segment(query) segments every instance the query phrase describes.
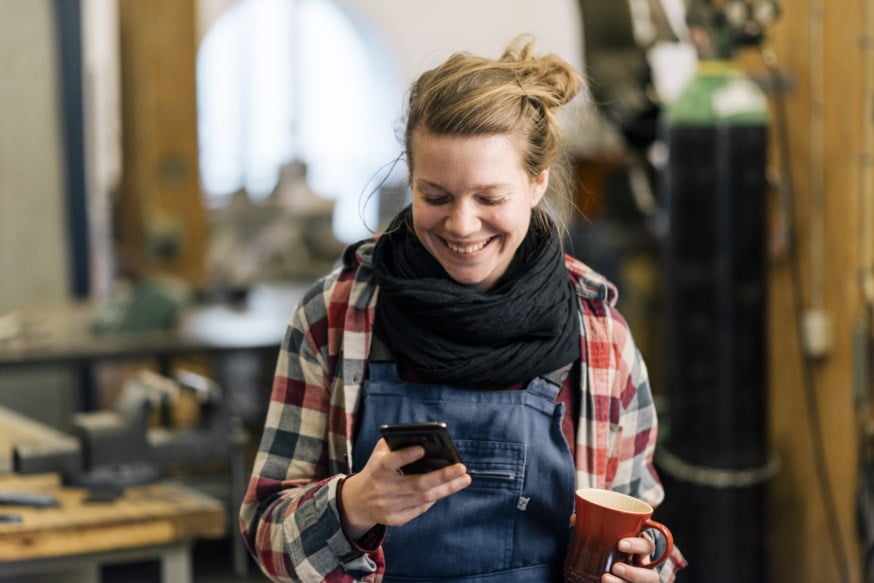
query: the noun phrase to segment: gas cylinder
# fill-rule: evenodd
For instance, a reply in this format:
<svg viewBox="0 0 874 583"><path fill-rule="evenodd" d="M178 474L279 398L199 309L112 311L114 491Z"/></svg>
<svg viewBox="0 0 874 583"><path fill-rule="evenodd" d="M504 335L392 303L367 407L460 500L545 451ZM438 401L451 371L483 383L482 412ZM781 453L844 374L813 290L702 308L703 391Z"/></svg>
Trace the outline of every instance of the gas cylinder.
<svg viewBox="0 0 874 583"><path fill-rule="evenodd" d="M768 122L767 100L758 86L733 61L704 60L682 94L664 110L660 131L669 156L659 175L662 201L666 209L667 227L663 245L665 310L664 392L668 402L667 427L656 462L668 494L660 519L670 525L678 545L690 560L686 580L730 583L765 581L764 546L765 486L772 469L767 446L767 372L766 165Z"/></svg>

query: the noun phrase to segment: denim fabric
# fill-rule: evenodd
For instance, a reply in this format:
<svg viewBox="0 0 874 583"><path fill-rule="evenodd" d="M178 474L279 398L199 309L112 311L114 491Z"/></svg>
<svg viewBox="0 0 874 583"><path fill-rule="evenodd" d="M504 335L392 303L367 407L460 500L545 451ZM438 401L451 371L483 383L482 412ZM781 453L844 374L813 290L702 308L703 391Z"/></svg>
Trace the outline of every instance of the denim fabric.
<svg viewBox="0 0 874 583"><path fill-rule="evenodd" d="M533 379L525 389L516 391L477 391L448 386L406 383L400 379L394 362L371 362L369 379L363 384L363 414L353 449L353 468L356 472L364 466L378 438L381 424L429 421L446 421L473 481L467 489L437 502L429 511L402 526L390 528L383 545L386 563L385 581L409 581L544 582L561 580L561 564L566 550L575 484L573 460L560 426L565 406L554 403L560 387L541 377Z"/></svg>

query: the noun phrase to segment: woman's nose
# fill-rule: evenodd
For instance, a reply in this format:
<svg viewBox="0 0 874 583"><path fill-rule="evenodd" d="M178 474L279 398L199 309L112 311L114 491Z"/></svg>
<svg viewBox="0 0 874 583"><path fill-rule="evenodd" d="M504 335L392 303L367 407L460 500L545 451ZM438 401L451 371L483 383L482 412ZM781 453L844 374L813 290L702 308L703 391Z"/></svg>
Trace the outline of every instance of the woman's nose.
<svg viewBox="0 0 874 583"><path fill-rule="evenodd" d="M463 203L458 203L452 207L446 220L445 227L448 232L458 236L464 236L475 233L479 230L479 220L475 210L471 205Z"/></svg>

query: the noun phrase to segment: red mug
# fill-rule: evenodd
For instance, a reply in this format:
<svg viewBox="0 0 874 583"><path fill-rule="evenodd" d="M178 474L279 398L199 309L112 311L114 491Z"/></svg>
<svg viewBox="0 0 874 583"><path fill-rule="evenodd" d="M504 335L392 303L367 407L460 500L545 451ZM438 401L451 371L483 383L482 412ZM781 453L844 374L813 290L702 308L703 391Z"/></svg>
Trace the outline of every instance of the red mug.
<svg viewBox="0 0 874 583"><path fill-rule="evenodd" d="M669 557L673 547L673 537L668 528L661 523L651 520L653 509L649 504L630 496L609 490L586 488L576 490L575 501L576 516L573 533L564 567L565 582L570 583L600 583L602 573L610 572L613 564L617 562L631 563L632 555L618 551L618 543L622 538L637 537L648 528L655 528L661 532L665 540L665 548L661 555L645 566L652 569L662 563Z"/></svg>

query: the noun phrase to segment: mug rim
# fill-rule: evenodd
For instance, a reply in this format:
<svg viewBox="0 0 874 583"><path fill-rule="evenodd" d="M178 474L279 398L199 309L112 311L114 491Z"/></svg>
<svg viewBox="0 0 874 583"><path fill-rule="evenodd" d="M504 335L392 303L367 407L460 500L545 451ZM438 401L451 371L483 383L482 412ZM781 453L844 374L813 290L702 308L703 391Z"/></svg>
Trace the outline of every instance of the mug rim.
<svg viewBox="0 0 874 583"><path fill-rule="evenodd" d="M575 495L588 502L595 505L605 507L615 511L644 516L652 514L654 509L647 503L639 499L632 496L611 490L596 488L580 488L575 491ZM622 505L617 507L617 502Z"/></svg>

